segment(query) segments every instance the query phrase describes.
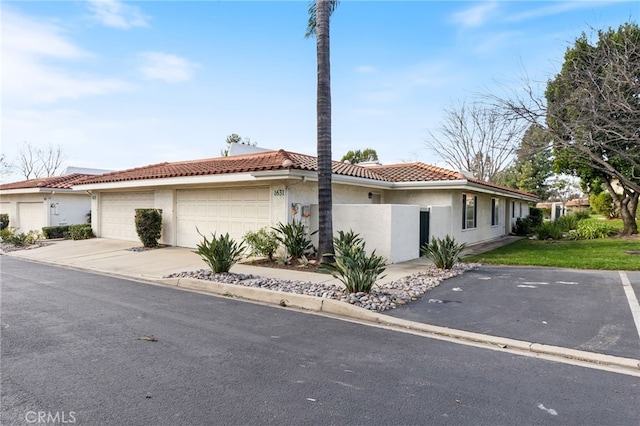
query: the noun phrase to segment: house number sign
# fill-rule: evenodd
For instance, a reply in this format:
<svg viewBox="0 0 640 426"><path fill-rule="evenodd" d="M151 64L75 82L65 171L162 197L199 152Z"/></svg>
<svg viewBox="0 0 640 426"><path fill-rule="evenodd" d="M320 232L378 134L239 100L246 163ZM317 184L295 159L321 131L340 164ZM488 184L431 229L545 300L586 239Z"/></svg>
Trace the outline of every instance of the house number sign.
<svg viewBox="0 0 640 426"><path fill-rule="evenodd" d="M283 197L285 194L285 190L283 189L274 189L273 191L273 195L276 197Z"/></svg>

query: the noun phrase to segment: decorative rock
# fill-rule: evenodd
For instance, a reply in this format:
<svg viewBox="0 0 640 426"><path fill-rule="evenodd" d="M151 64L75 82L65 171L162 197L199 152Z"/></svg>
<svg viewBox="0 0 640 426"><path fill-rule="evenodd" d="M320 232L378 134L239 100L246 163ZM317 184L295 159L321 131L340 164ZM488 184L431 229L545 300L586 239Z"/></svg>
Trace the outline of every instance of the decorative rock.
<svg viewBox="0 0 640 426"><path fill-rule="evenodd" d="M444 280L461 274L468 270L477 268L479 264L459 264L449 271L441 270L431 266L424 271L394 281L379 285L369 293L362 292L352 293L345 293L343 287L334 284L316 283L297 281L272 279L260 277L249 274L226 273L216 274L209 270L202 270L182 272L169 275L163 278L194 278L222 283L267 289L338 300L369 310L380 312L397 308L420 298L426 293L437 286Z"/></svg>

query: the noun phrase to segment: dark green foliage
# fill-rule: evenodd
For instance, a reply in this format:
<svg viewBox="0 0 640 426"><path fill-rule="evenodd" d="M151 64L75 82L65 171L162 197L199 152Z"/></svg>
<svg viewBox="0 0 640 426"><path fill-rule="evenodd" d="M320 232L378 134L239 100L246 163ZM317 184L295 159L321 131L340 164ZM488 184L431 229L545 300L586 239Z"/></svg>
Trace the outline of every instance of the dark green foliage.
<svg viewBox="0 0 640 426"><path fill-rule="evenodd" d="M605 222L600 220L591 219L587 220L583 220L578 223L576 231L577 231L577 238L582 239L596 239L605 238L617 234L618 231L612 226Z"/></svg>
<svg viewBox="0 0 640 426"><path fill-rule="evenodd" d="M43 227L42 230L45 238L48 239L67 238L70 236L69 229L69 225L62 226L55 226Z"/></svg>
<svg viewBox="0 0 640 426"><path fill-rule="evenodd" d="M158 246L158 241L161 237L162 223L162 209L135 209L135 220L136 230L139 237L144 246L150 248Z"/></svg>
<svg viewBox="0 0 640 426"><path fill-rule="evenodd" d="M6 213L0 213L0 230L2 230L9 227L10 220L9 219L9 215Z"/></svg>
<svg viewBox="0 0 640 426"><path fill-rule="evenodd" d="M539 226L535 229L535 233L538 239L543 240L551 239L555 240L562 239L564 235L567 231L561 222L555 221L549 221L545 222Z"/></svg>
<svg viewBox="0 0 640 426"><path fill-rule="evenodd" d="M513 230L514 233L519 236L528 236L534 234L536 228L540 226L543 221L544 213L543 209L536 208L534 207L530 207L530 211L528 216L524 218L516 218L516 224Z"/></svg>
<svg viewBox="0 0 640 426"><path fill-rule="evenodd" d="M69 225L69 236L74 240L80 240L94 238L95 236L93 232L90 224L78 224L74 225Z"/></svg>
<svg viewBox="0 0 640 426"><path fill-rule="evenodd" d="M273 260L273 256L279 245L278 239L274 231L271 231L266 228L262 228L257 231L253 232L252 231L248 232L244 235L244 239L251 249L251 255L258 256L267 256L269 260Z"/></svg>
<svg viewBox="0 0 640 426"><path fill-rule="evenodd" d="M591 215L589 211L587 210L578 210L573 213L575 216L578 222L587 219L589 219Z"/></svg>
<svg viewBox="0 0 640 426"><path fill-rule="evenodd" d="M322 268L329 271L335 276L344 284L347 291L351 293L360 292L369 292L377 280L384 271L386 260L381 256L377 256L374 250L368 257L366 253L364 240L352 231L346 233L339 231L338 236L333 239L335 254L334 259L334 263L323 263Z"/></svg>
<svg viewBox="0 0 640 426"><path fill-rule="evenodd" d="M309 236L318 232L317 230L313 232L308 236L305 231L304 226L301 221L292 220L294 221L289 224L284 224L280 223L275 227L271 228L276 232L276 238L285 248L288 254L291 258L298 259L304 257L311 257L315 251L314 247Z"/></svg>
<svg viewBox="0 0 640 426"><path fill-rule="evenodd" d="M215 273L227 273L233 265L242 258L245 252L245 247L243 243L239 243L233 240L228 234L217 236L213 232L211 241L198 230L198 233L203 237L203 241L198 244L197 249L193 252L200 255L203 260L210 268Z"/></svg>
<svg viewBox="0 0 640 426"><path fill-rule="evenodd" d="M602 215L608 218L613 218L618 217L619 214L612 197L608 192L604 191L598 194L590 195L590 205L593 210Z"/></svg>
<svg viewBox="0 0 640 426"><path fill-rule="evenodd" d="M465 243L457 244L455 239L446 234L445 238L441 239L433 237L430 243L423 245L421 249L422 255L431 260L437 268L450 270L460 258L461 253L466 247Z"/></svg>

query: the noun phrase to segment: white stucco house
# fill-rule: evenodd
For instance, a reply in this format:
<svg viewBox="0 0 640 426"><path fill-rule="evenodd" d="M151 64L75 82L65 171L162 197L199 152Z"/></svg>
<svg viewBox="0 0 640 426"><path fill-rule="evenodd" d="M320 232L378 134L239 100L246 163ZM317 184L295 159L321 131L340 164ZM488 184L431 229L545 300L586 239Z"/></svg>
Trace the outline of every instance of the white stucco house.
<svg viewBox="0 0 640 426"><path fill-rule="evenodd" d="M87 215L91 210L91 199L87 193L72 190L72 185L93 174L71 173L60 176L33 179L10 183L0 184L0 213L8 213L10 222L8 226L17 228L17 232L24 233L34 230L41 231L43 227L87 223Z"/></svg>
<svg viewBox="0 0 640 426"><path fill-rule="evenodd" d="M240 239L248 231L296 220L302 221L309 230L317 230L317 159L312 156L280 150L257 152L233 156L181 162L163 163L109 173L84 179L72 185L76 193L91 194L92 228L98 237L138 241L134 221L134 209L139 208L162 208L163 226L161 244L194 248L201 239L197 229L206 234L228 232L234 239ZM509 234L517 218L528 216L530 204L535 203L536 196L467 177L460 173L420 163L364 166L333 162L333 232L353 230L365 239L368 249L374 249L393 263L419 258L421 245L433 236L442 237L449 235L470 245L497 239Z"/></svg>

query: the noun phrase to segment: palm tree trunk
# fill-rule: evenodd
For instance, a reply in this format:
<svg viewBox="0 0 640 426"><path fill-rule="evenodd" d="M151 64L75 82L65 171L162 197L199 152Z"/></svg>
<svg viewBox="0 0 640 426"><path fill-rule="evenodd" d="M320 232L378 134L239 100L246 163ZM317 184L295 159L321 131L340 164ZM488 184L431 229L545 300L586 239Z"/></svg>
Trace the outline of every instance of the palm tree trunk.
<svg viewBox="0 0 640 426"><path fill-rule="evenodd" d="M321 262L333 262L332 200L332 164L331 131L331 99L330 76L330 31L329 20L331 9L331 2L327 0L316 0L316 21L317 63L318 67L317 76L317 142L318 176L319 235L318 258Z"/></svg>

